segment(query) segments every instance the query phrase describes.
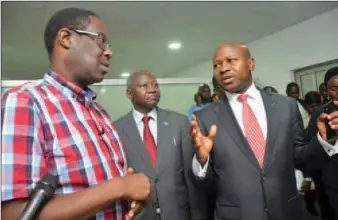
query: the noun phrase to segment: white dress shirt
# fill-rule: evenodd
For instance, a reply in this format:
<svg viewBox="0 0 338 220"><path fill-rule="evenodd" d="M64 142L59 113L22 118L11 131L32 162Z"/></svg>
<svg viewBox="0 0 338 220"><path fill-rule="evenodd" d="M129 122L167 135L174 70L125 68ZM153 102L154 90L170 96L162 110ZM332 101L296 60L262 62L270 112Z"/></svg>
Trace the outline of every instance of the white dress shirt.
<svg viewBox="0 0 338 220"><path fill-rule="evenodd" d="M150 131L154 138L156 144L157 146L157 112L156 108L153 109L146 115L150 116L149 125ZM133 116L137 127L141 138L143 142L144 125L143 118L145 115L138 111L134 109L133 110Z"/></svg>
<svg viewBox="0 0 338 220"><path fill-rule="evenodd" d="M266 141L267 135L267 122L266 113L262 97L258 89L252 84L245 93L248 97L247 101L249 105L252 109L255 115L262 130L265 139ZM239 125L242 130L244 135L244 127L242 117L242 103L238 99L240 94L225 92L231 108ZM195 155L193 159L192 166L192 170L195 175L200 178L205 178L209 163L209 157L203 168L202 168ZM317 137L323 148L327 153L330 157L338 153L338 140L334 147L322 139L318 133Z"/></svg>

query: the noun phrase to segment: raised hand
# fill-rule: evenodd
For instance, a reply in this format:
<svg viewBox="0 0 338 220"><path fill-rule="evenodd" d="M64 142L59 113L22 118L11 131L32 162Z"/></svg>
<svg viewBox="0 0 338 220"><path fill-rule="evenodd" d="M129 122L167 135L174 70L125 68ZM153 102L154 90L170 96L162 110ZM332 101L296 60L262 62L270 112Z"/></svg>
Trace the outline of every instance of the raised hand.
<svg viewBox="0 0 338 220"><path fill-rule="evenodd" d="M327 132L326 125L327 121L329 121L328 123L331 129L334 130L338 130L338 111L335 111L329 114L324 113L320 114L318 118L317 119L317 125L320 136L325 140L327 140ZM338 108L338 101L334 101L335 106ZM332 139L331 141L333 141Z"/></svg>
<svg viewBox="0 0 338 220"><path fill-rule="evenodd" d="M216 136L217 129L216 125L212 125L209 131L209 132L208 136L204 136L201 131L200 129L195 115L192 115L191 130L191 134L192 142L195 148L197 159L198 159L200 163L205 163L207 160L210 152L213 146L214 140L215 134Z"/></svg>

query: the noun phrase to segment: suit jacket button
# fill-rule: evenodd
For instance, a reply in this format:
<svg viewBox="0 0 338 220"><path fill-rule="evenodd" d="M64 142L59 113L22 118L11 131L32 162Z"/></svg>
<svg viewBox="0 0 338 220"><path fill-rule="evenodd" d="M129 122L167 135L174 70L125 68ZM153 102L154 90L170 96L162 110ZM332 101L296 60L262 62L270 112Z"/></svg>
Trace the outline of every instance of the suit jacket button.
<svg viewBox="0 0 338 220"><path fill-rule="evenodd" d="M160 214L160 208L156 208L156 214Z"/></svg>
<svg viewBox="0 0 338 220"><path fill-rule="evenodd" d="M266 206L264 209L265 212L268 212L268 208Z"/></svg>

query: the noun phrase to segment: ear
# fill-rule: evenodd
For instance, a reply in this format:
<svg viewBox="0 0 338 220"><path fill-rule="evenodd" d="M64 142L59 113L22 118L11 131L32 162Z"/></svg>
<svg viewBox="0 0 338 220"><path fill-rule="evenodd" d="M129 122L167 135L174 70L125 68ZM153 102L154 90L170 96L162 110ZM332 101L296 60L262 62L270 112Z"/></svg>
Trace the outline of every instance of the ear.
<svg viewBox="0 0 338 220"><path fill-rule="evenodd" d="M70 29L63 28L61 29L60 29L57 35L56 41L63 47L66 49L69 49L71 46L71 34L69 30Z"/></svg>
<svg viewBox="0 0 338 220"><path fill-rule="evenodd" d="M250 57L248 61L249 68L252 73L255 69L255 59L251 57Z"/></svg>
<svg viewBox="0 0 338 220"><path fill-rule="evenodd" d="M130 88L127 88L126 93L126 94L128 98L128 99L132 101L133 98L132 93Z"/></svg>

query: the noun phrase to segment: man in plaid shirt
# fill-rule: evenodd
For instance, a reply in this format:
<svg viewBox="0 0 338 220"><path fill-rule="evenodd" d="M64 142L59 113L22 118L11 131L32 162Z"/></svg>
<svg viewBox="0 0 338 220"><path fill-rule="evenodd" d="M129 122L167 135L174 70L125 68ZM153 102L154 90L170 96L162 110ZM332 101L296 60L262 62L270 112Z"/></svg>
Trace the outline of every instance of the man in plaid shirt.
<svg viewBox="0 0 338 220"><path fill-rule="evenodd" d="M61 10L52 16L46 27L44 38L50 61L50 68L43 78L36 83L30 83L11 89L2 98L1 109L2 117L1 122L2 134L2 219L17 219L27 203L35 183L48 173L56 176L58 180L58 186L56 194L42 210L38 219L129 219L149 196L150 192L150 184L148 178L142 174L127 173L127 164L122 144L110 118L100 105L94 101L96 95L87 86L102 81L107 72L112 52L109 48L107 30L99 16L92 12L83 9L70 8ZM128 200L133 200L132 209L128 211Z"/></svg>

